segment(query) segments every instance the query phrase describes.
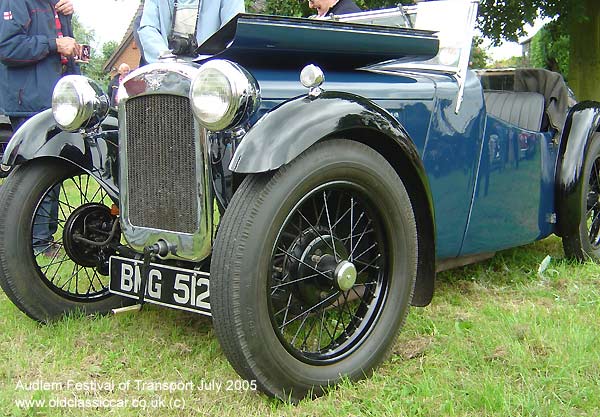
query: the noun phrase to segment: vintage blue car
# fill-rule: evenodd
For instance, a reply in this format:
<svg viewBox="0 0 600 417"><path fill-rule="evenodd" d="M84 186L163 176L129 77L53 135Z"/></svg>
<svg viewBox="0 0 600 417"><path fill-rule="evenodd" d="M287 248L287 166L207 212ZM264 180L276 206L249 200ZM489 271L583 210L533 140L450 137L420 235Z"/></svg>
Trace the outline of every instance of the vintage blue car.
<svg viewBox="0 0 600 417"><path fill-rule="evenodd" d="M91 313L121 312L147 302L210 315L223 351L237 372L269 395L292 400L318 394L344 377L355 380L365 377L386 358L411 305L426 306L432 299L437 271L491 257L496 250L522 245L556 234L562 237L567 257L598 259L600 245L600 105L594 102L570 103L567 87L560 76L543 70L473 72L467 69L478 1L423 2L415 6L362 13L322 20L240 14L201 46L195 59L164 55L160 63L145 66L131 73L120 88L118 113L93 81L81 76L64 77L54 91L53 108L29 120L13 137L2 160L2 170L13 169L0 190L0 284L10 299L31 318L45 322L76 310Z"/></svg>

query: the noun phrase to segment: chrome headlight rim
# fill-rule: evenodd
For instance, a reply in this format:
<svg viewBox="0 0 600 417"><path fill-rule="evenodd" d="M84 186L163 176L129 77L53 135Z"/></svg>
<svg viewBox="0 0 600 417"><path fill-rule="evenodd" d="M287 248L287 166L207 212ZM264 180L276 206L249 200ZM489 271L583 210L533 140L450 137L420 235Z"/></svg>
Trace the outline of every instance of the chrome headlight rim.
<svg viewBox="0 0 600 417"><path fill-rule="evenodd" d="M192 82L190 93L190 101L195 115L202 126L211 131L221 131L233 128L248 120L257 109L260 102L260 89L257 81L249 72L239 65L228 60L216 59L202 64ZM203 110L199 105L206 93L203 89L202 81L208 72L215 72L227 82L228 92L228 102L225 110L220 114L216 120L209 120L203 116Z"/></svg>
<svg viewBox="0 0 600 417"><path fill-rule="evenodd" d="M55 120L59 127L63 130L71 132L84 128L93 128L97 126L106 118L109 108L109 99L100 86L93 80L84 76L76 75L68 75L60 79L54 88L52 100L52 112ZM64 113L69 105L73 114L68 117Z"/></svg>

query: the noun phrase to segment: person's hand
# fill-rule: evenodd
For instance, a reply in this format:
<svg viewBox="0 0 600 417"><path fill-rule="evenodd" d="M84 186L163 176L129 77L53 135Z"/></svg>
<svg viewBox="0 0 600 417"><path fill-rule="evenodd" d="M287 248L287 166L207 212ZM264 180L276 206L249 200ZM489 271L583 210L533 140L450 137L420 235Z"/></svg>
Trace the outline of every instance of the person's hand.
<svg viewBox="0 0 600 417"><path fill-rule="evenodd" d="M60 0L56 3L55 7L56 11L64 15L69 15L73 14L74 10L72 0Z"/></svg>
<svg viewBox="0 0 600 417"><path fill-rule="evenodd" d="M81 56L81 46L73 38L69 37L56 38L57 50L58 53L67 57Z"/></svg>

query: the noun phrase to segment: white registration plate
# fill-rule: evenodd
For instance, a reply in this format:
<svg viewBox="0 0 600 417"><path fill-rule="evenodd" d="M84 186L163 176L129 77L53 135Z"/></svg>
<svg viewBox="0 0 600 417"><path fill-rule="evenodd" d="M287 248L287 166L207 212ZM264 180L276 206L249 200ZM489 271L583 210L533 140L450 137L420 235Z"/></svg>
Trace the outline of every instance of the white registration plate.
<svg viewBox="0 0 600 417"><path fill-rule="evenodd" d="M150 263L147 285L144 298L145 302L161 305L183 310L204 314L210 316L209 287L209 273L179 268L160 264ZM129 298L138 299L141 280L141 271L142 261L114 256L110 258L110 292Z"/></svg>

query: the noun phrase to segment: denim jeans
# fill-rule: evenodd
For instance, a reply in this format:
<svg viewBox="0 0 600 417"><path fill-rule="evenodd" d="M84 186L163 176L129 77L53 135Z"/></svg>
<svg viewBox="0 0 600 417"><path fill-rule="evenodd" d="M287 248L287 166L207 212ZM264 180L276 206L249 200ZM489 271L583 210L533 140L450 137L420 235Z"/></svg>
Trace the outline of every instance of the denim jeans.
<svg viewBox="0 0 600 417"><path fill-rule="evenodd" d="M44 198L35 215L32 233L33 236L32 241L33 249L36 254L44 251L50 248L51 244L54 240L53 236L56 232L58 228L58 200L60 192L60 184L56 184Z"/></svg>

